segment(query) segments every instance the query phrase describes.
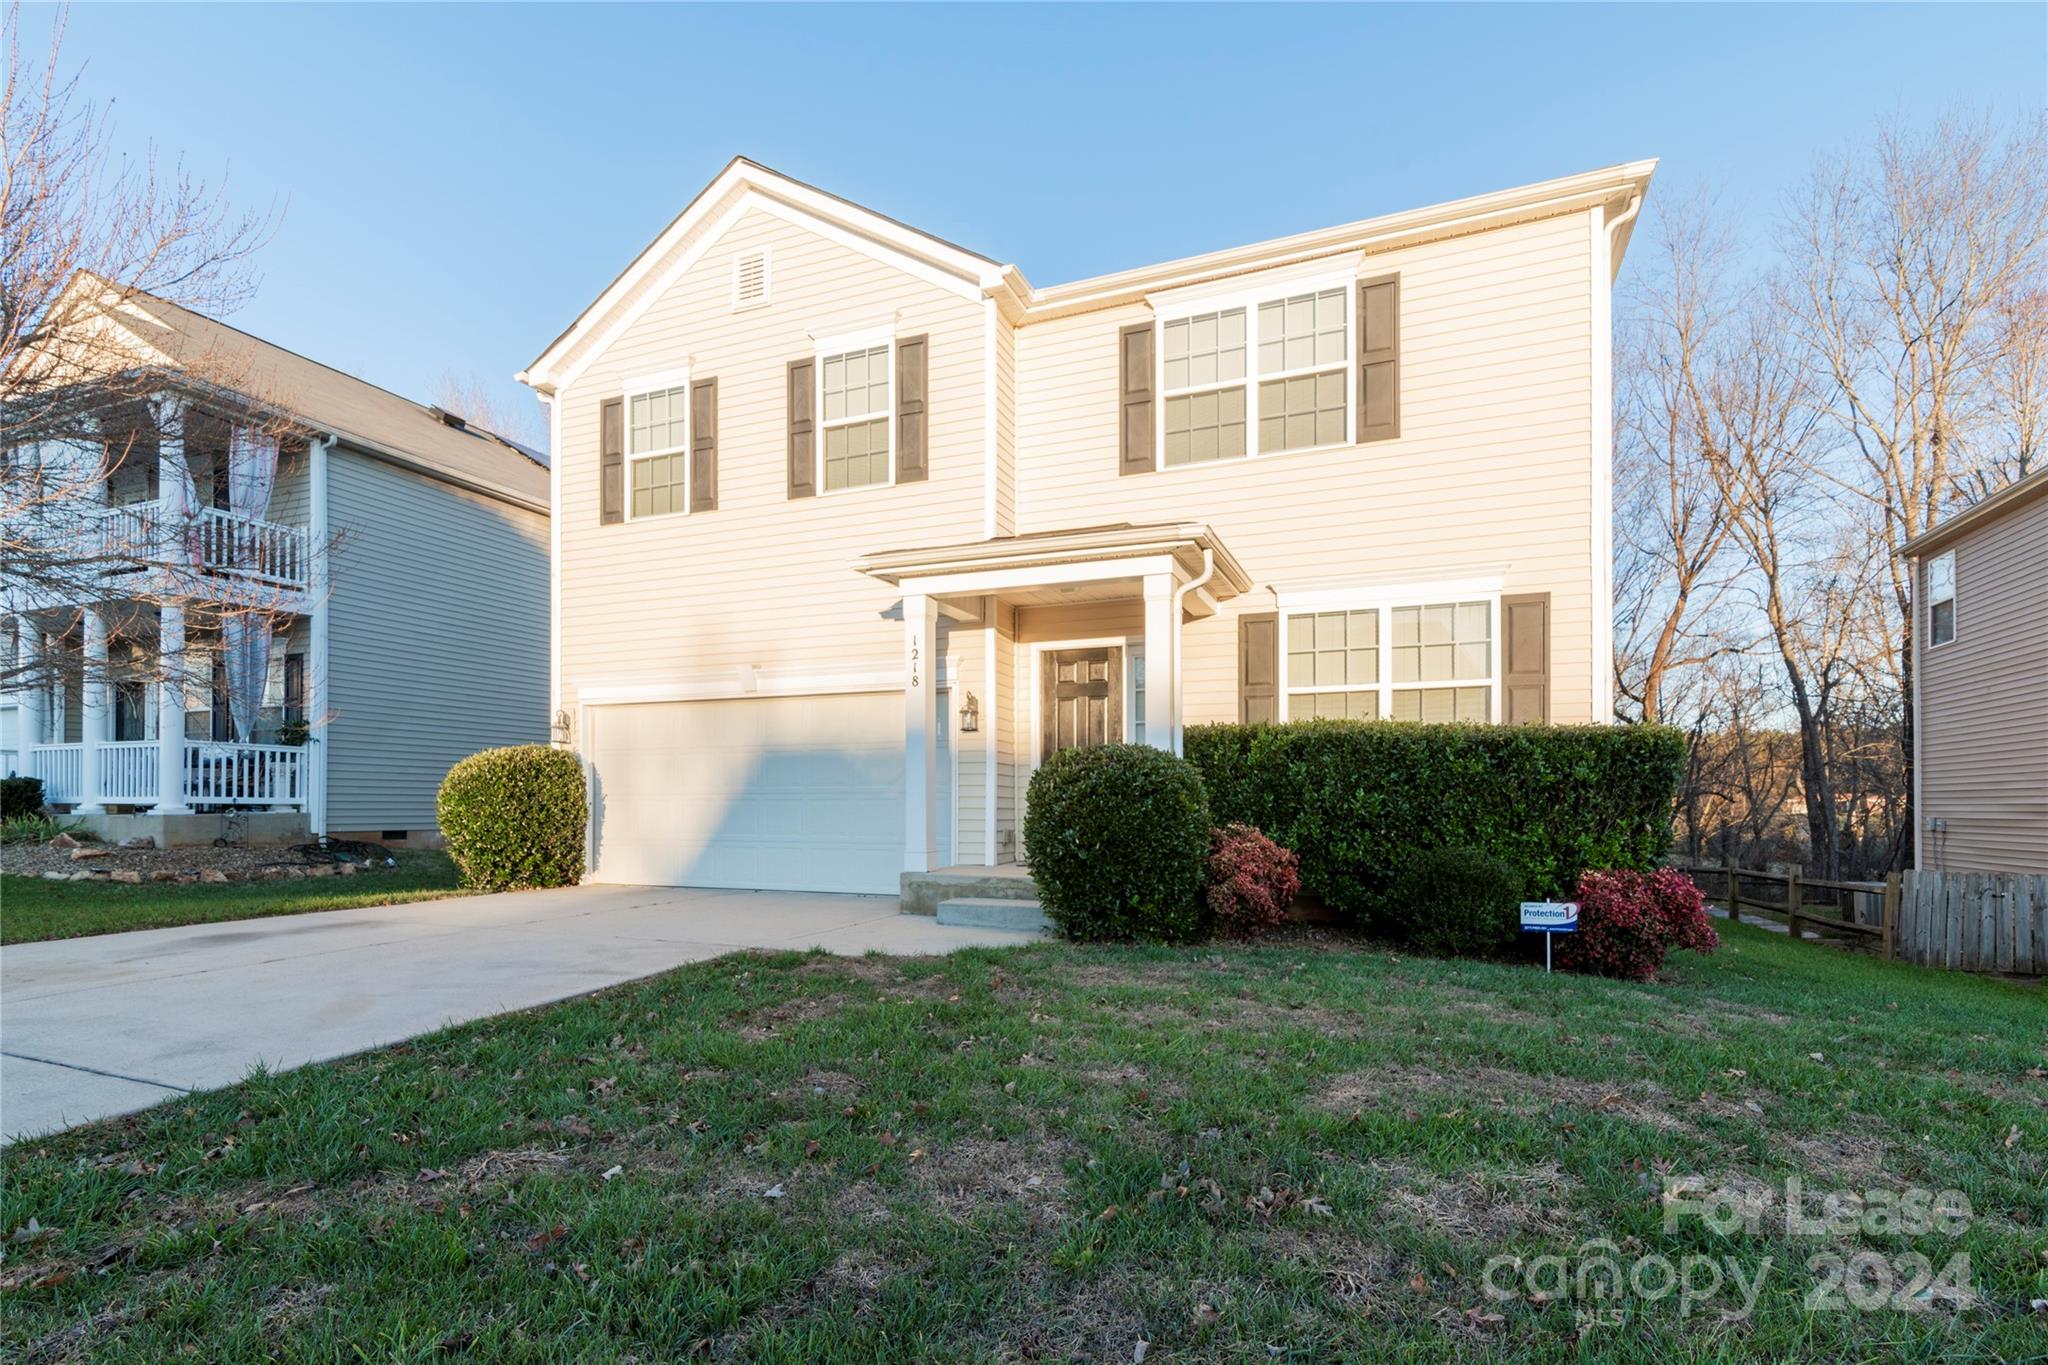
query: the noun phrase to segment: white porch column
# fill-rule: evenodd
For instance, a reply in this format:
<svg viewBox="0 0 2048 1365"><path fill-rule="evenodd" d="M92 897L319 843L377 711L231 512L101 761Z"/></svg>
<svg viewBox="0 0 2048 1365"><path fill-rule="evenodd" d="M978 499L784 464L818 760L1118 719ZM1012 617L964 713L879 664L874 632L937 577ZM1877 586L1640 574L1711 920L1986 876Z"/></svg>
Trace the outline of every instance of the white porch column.
<svg viewBox="0 0 2048 1365"><path fill-rule="evenodd" d="M1172 576L1164 572L1144 576L1144 651L1147 669L1144 714L1147 744L1172 752L1174 745L1174 683L1180 663L1175 656L1174 599Z"/></svg>
<svg viewBox="0 0 2048 1365"><path fill-rule="evenodd" d="M938 724L936 678L937 602L926 595L906 593L903 600L905 689L905 867L906 872L929 872L937 845L935 797L937 784L936 739Z"/></svg>
<svg viewBox="0 0 2048 1365"><path fill-rule="evenodd" d="M159 641L158 734L159 752L158 759L159 787L156 814L189 814L183 798L183 747L185 731L185 705L184 686L185 620L183 607L169 603L160 608Z"/></svg>
<svg viewBox="0 0 2048 1365"><path fill-rule="evenodd" d="M309 548L309 609L311 633L304 684L307 730L302 778L310 831L314 839L324 841L327 833L327 768L326 725L328 717L329 631L329 490L328 477L331 440L315 437L308 445L310 519Z"/></svg>
<svg viewBox="0 0 2048 1365"><path fill-rule="evenodd" d="M75 810L83 815L104 812L100 776L100 747L111 738L111 686L108 679L109 647L105 617L97 606L88 604L82 608L83 626L83 665L81 671L81 801Z"/></svg>

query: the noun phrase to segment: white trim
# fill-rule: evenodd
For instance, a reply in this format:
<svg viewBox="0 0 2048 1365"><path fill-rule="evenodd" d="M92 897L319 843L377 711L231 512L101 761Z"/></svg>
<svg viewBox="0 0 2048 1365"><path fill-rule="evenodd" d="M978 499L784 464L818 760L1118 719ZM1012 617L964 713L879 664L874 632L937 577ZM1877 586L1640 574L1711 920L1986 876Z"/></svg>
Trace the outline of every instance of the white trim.
<svg viewBox="0 0 2048 1365"><path fill-rule="evenodd" d="M1300 265L1259 271L1253 276L1233 276L1224 280L1157 291L1145 296L1161 323L1234 307L1253 307L1260 303L1304 293L1356 286L1362 269L1363 253L1354 253L1334 263L1325 257Z"/></svg>
<svg viewBox="0 0 2048 1365"><path fill-rule="evenodd" d="M998 534L998 496L999 474L998 429L998 307L993 297L984 299L983 435L984 443L984 501L983 536L992 540Z"/></svg>
<svg viewBox="0 0 2048 1365"><path fill-rule="evenodd" d="M898 354L894 323L824 338L814 338L813 386L814 438L814 489L818 497L835 496L897 486L897 414L898 405L897 378ZM886 351L887 394L883 410L827 421L824 404L826 360L879 349ZM832 429L872 423L878 420L884 423L888 457L887 480L861 483L834 490L826 487L827 434Z"/></svg>
<svg viewBox="0 0 2048 1365"><path fill-rule="evenodd" d="M562 711L562 539L561 472L562 464L561 421L562 399L559 394L542 396L548 412L549 452L549 684L546 732L552 744L555 719Z"/></svg>
<svg viewBox="0 0 2048 1365"><path fill-rule="evenodd" d="M314 840L326 839L331 740L328 679L331 666L329 542L330 502L330 442L316 437L308 442L309 536L312 557L309 593L310 636L306 659L305 701L312 772L307 775L309 829ZM551 561L551 588L557 582Z"/></svg>
<svg viewBox="0 0 2048 1365"><path fill-rule="evenodd" d="M1013 589L1074 583L1140 578L1151 573L1175 573L1176 559L1171 553L979 570L967 570L928 575L901 575L899 586L934 596L973 595L997 593Z"/></svg>
<svg viewBox="0 0 2048 1365"><path fill-rule="evenodd" d="M765 307L772 303L773 267L771 246L762 246L736 252L732 259L732 295L731 312L738 313ZM741 296L742 267L747 258L758 256L761 262L761 295L757 299L743 300Z"/></svg>
<svg viewBox="0 0 2048 1365"><path fill-rule="evenodd" d="M1036 771L1041 762L1043 735L1042 725L1043 655L1047 651L1102 647L1118 648L1123 651L1122 673L1124 694L1122 742L1133 743L1134 721L1132 714L1133 674L1130 666L1133 648L1143 654L1144 635L1111 636L1035 641L1028 646L1030 663L1026 683L1030 698L1030 745L1024 770L1026 775ZM1148 688L1155 683L1148 675Z"/></svg>
<svg viewBox="0 0 2048 1365"><path fill-rule="evenodd" d="M1377 586L1346 593L1330 591L1278 595L1276 709L1279 722L1291 720L1290 697L1291 693L1376 693L1378 719L1389 720L1395 692L1480 686L1488 687L1488 722L1500 724L1503 704L1501 670L1503 624L1499 580L1469 579L1397 586ZM1392 677L1392 612L1395 608L1445 605L1484 599L1489 605L1489 677L1396 684ZM1288 629L1291 617L1359 610L1376 611L1378 680L1368 684L1293 687L1288 680Z"/></svg>
<svg viewBox="0 0 2048 1365"><path fill-rule="evenodd" d="M997 866L998 824L999 728L996 721L999 711L997 667L998 649L995 598L984 598L984 690L986 714L983 718L983 743L985 771L984 866Z"/></svg>
<svg viewBox="0 0 2048 1365"><path fill-rule="evenodd" d="M1159 419L1155 424L1155 471L1163 473L1232 465L1237 460L1275 459L1351 448L1357 444L1357 299L1359 276L1355 270L1345 274L1320 272L1296 278L1285 276L1271 285L1229 293L1185 296L1165 311L1154 310L1154 390L1159 396ZM1259 313L1262 305L1334 290L1340 292L1344 317L1344 352L1336 366L1310 366L1264 373L1259 370ZM1334 369L1344 375L1344 434L1339 442L1264 452L1259 449L1260 429L1259 389L1262 384L1291 378L1330 373ZM1167 324L1210 313L1241 309L1245 315L1245 374L1241 381L1168 388L1165 379L1164 329ZM1169 466L1166 460L1166 404L1173 398L1225 391L1242 385L1245 404L1245 454Z"/></svg>
<svg viewBox="0 0 2048 1365"><path fill-rule="evenodd" d="M738 668L665 683L640 683L587 686L578 688L579 706L792 696L903 691L905 676L899 667L821 673L802 673L790 671L755 671L752 688L745 687Z"/></svg>
<svg viewBox="0 0 2048 1365"><path fill-rule="evenodd" d="M1588 210L1592 296L1591 493L1593 628L1592 724L1609 724L1614 722L1613 497L1612 290L1611 234L1607 230L1604 204Z"/></svg>

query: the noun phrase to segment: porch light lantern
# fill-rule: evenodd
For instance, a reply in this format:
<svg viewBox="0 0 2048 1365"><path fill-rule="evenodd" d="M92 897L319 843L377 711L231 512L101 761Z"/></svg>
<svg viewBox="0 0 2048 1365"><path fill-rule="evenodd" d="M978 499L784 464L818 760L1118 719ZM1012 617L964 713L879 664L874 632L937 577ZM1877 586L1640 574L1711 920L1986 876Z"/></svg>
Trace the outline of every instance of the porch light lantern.
<svg viewBox="0 0 2048 1365"><path fill-rule="evenodd" d="M979 717L978 701L971 691L966 694L961 708L959 729L963 733L973 733L978 731Z"/></svg>
<svg viewBox="0 0 2048 1365"><path fill-rule="evenodd" d="M571 723L567 710L556 710L551 726L551 736L553 744L557 747L565 748L569 746Z"/></svg>

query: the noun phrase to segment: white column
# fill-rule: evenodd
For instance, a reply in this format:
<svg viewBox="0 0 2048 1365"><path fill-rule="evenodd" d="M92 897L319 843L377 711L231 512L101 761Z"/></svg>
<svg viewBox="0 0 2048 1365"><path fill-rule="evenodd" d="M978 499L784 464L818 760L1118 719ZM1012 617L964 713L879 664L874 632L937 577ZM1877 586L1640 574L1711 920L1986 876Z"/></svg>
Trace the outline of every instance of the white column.
<svg viewBox="0 0 2048 1365"><path fill-rule="evenodd" d="M42 625L38 619L25 614L17 618L22 684L16 694L21 716L22 773L32 772L28 750L43 743L48 723L48 679L45 675L46 661Z"/></svg>
<svg viewBox="0 0 2048 1365"><path fill-rule="evenodd" d="M185 731L185 623L183 606L167 604L160 608L159 642L158 737L159 794L155 809L156 814L189 814L183 795L183 747Z"/></svg>
<svg viewBox="0 0 2048 1365"><path fill-rule="evenodd" d="M1178 661L1174 654L1175 643L1173 585L1170 573L1147 574L1144 579L1144 643L1147 672L1144 711L1147 744L1172 752L1173 746L1174 681L1178 673Z"/></svg>
<svg viewBox="0 0 2048 1365"><path fill-rule="evenodd" d="M173 576L181 585L188 577L186 522L197 510L189 505L190 481L183 439L185 407L177 399L166 397L160 399L158 494L159 520L154 555L161 560L160 576Z"/></svg>
<svg viewBox="0 0 2048 1365"><path fill-rule="evenodd" d="M905 871L929 872L937 845L935 796L937 781L936 758L937 711L936 664L937 603L926 595L906 593L903 601L905 688Z"/></svg>
<svg viewBox="0 0 2048 1365"><path fill-rule="evenodd" d="M100 746L111 738L111 686L108 679L109 649L105 617L97 606L88 603L83 609L83 664L81 672L81 802L75 809L83 815L104 812L100 776Z"/></svg>
<svg viewBox="0 0 2048 1365"><path fill-rule="evenodd" d="M329 468L330 440L315 437L308 446L309 500L309 567L310 635L304 693L308 727L303 755L307 768L303 774L310 832L315 839L324 840L327 832L327 741L329 649L329 564L327 554L329 538Z"/></svg>

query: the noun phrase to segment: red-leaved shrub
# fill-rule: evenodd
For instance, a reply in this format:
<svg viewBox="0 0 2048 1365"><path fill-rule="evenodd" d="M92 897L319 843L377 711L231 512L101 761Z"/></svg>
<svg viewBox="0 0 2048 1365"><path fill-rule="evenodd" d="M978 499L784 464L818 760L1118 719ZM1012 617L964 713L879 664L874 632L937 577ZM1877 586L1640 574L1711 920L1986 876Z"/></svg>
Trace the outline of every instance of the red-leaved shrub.
<svg viewBox="0 0 2048 1365"><path fill-rule="evenodd" d="M1236 823L1213 829L1208 872L1207 905L1223 931L1236 937L1257 938L1285 921L1290 904L1299 891L1298 856L1249 824Z"/></svg>
<svg viewBox="0 0 2048 1365"><path fill-rule="evenodd" d="M1577 898L1580 907L1577 932L1559 936L1555 945L1557 965L1571 971L1635 980L1651 980L1671 948L1683 948L1708 955L1719 947L1718 935L1708 919L1702 895L1688 876L1669 868L1646 874L1630 870L1587 871L1579 877Z"/></svg>

